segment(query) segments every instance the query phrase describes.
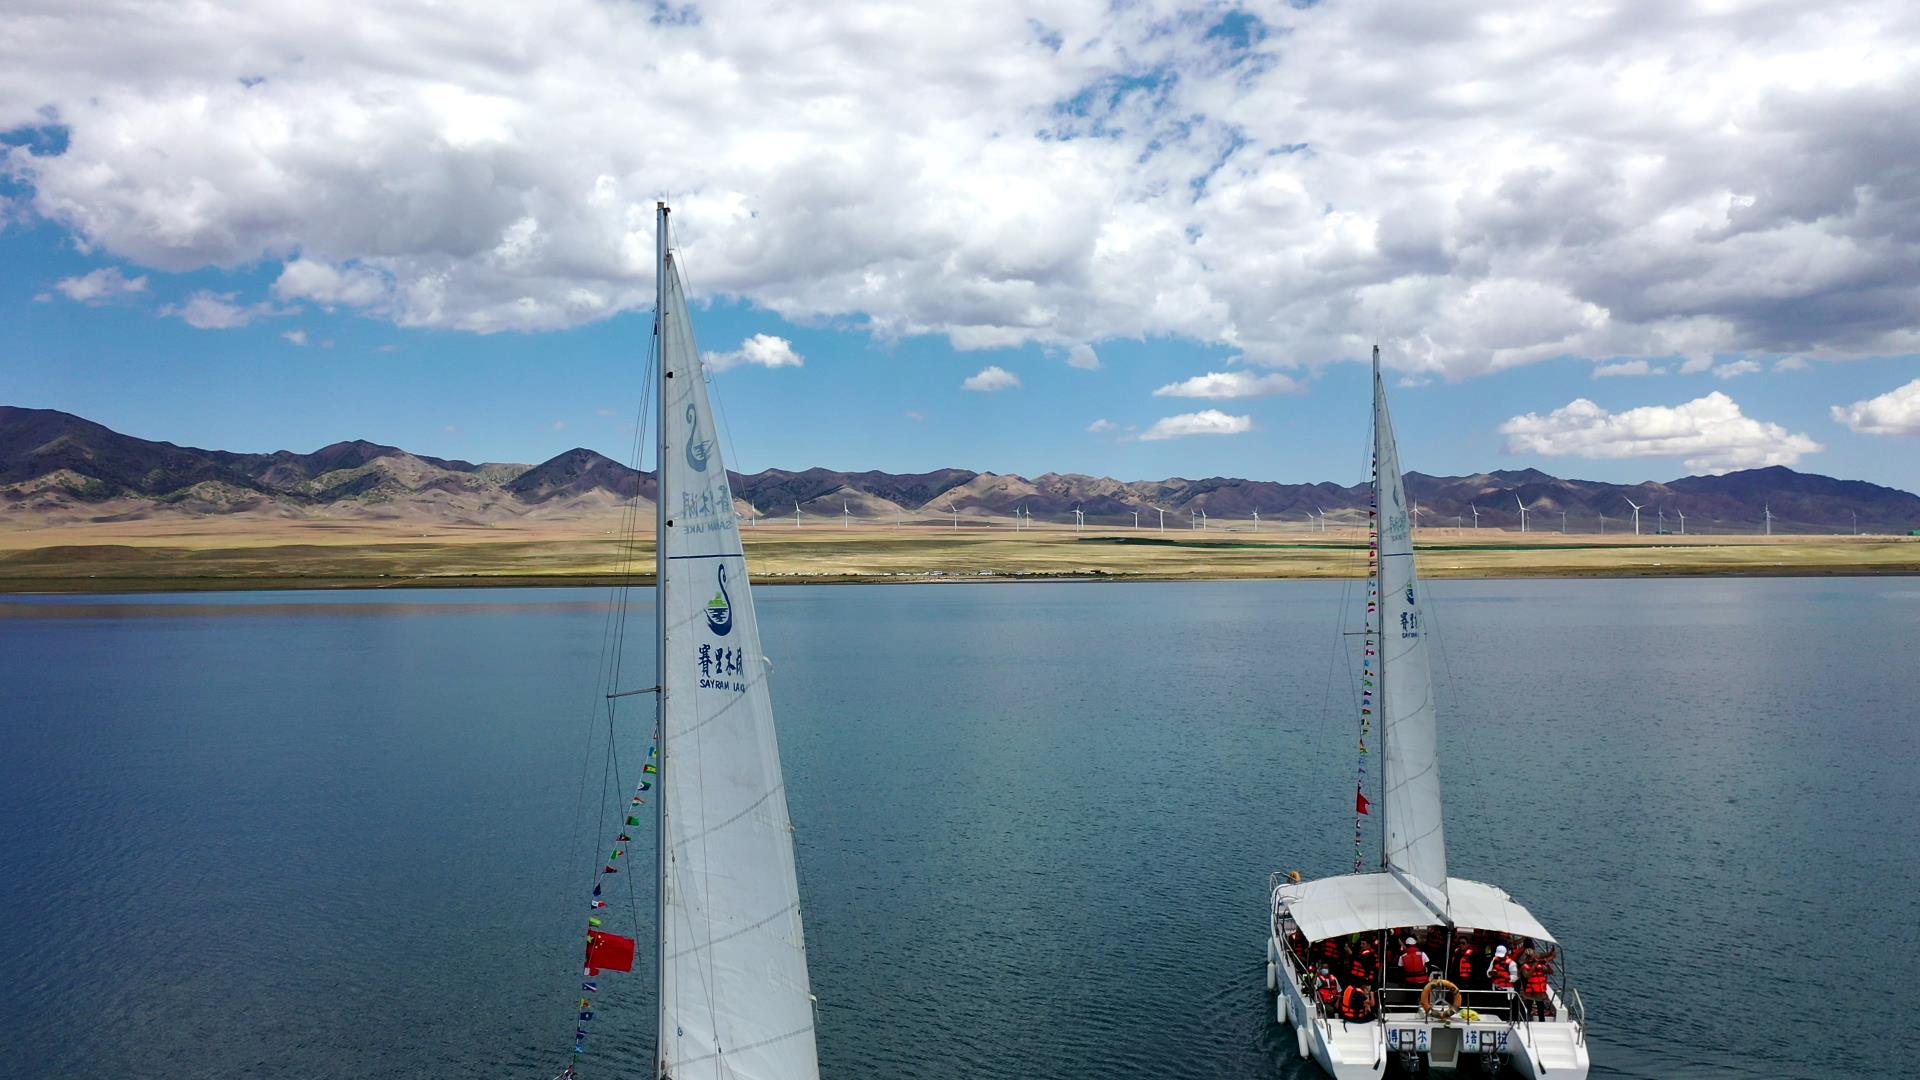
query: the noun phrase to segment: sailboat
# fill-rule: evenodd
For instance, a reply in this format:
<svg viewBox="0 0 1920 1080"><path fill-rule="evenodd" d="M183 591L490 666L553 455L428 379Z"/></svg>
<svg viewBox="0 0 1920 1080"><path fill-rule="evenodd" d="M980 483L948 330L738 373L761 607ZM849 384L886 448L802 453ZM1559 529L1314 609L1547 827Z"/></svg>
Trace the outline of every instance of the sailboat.
<svg viewBox="0 0 1920 1080"><path fill-rule="evenodd" d="M681 280L668 240L668 206L657 205L657 386L656 617L658 685L642 692L655 698L655 743L631 803L635 816L652 790L657 841L654 975L658 1006L658 1035L651 1075L657 1080L818 1080L814 1000L810 990L790 819L763 657L736 513ZM635 941L598 929L601 918L590 915L576 1039L563 1078L577 1075L603 970L631 970ZM607 865L596 875L589 912L599 912L606 875L619 872L629 833L622 831Z"/></svg>
<svg viewBox="0 0 1920 1080"><path fill-rule="evenodd" d="M1373 351L1373 528L1363 649L1354 873L1306 881L1295 871L1269 878L1267 976L1278 1022L1293 1024L1298 1052L1338 1080L1383 1077L1390 1064L1409 1074L1476 1066L1483 1075L1497 1075L1510 1065L1530 1080L1582 1080L1589 1071L1584 1002L1564 978L1565 966L1553 937L1525 907L1494 885L1448 876L1430 661L1407 502L1376 346ZM1382 821L1378 868L1362 873L1363 817L1372 814L1366 765L1382 761L1379 796ZM1367 744L1378 721L1378 753Z"/></svg>

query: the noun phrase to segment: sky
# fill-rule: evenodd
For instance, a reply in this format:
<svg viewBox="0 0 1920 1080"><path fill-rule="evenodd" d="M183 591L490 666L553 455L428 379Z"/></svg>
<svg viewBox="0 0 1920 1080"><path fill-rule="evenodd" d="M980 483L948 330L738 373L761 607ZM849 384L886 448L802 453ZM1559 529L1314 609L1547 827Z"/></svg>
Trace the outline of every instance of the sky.
<svg viewBox="0 0 1920 1080"><path fill-rule="evenodd" d="M445 458L537 462L578 445L627 461L643 385L654 284L654 202L666 198L736 468L975 470L1357 482L1365 475L1369 346L1380 345L1406 467L1442 475L1515 467L1620 483L1775 464L1920 490L1920 8L1908 3L1626 2L1027 3L982 5L605 2L332 5L25 0L0 12L0 403L66 410L137 436L237 451L301 450L359 437Z"/></svg>

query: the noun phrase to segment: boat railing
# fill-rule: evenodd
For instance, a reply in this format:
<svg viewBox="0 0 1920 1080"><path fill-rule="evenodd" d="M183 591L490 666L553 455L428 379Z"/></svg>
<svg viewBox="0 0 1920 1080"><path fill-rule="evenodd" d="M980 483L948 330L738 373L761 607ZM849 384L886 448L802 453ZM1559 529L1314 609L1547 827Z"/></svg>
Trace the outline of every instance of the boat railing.
<svg viewBox="0 0 1920 1080"><path fill-rule="evenodd" d="M1583 1000L1577 989L1569 987L1568 992L1572 1006L1571 1010L1577 1025L1576 1032L1576 1039L1579 1044L1584 1045L1587 1025L1587 1018Z"/></svg>
<svg viewBox="0 0 1920 1080"><path fill-rule="evenodd" d="M1461 1009L1470 1009L1483 1018L1510 1021L1517 1019L1520 1013L1520 1004L1516 996L1504 990L1478 989L1461 989ZM1422 990L1418 988L1389 986L1380 991L1379 999L1383 1016L1389 1014L1426 1016L1420 1005Z"/></svg>

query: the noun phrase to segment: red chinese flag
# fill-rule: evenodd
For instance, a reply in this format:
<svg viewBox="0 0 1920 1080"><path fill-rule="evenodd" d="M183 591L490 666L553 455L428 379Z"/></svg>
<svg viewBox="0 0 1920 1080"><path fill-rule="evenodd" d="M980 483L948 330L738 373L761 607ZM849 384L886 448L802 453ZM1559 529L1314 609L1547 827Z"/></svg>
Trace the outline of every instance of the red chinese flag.
<svg viewBox="0 0 1920 1080"><path fill-rule="evenodd" d="M1356 789L1356 813L1362 815L1368 815L1370 803L1363 791ZM629 948L629 956L631 952L631 948Z"/></svg>
<svg viewBox="0 0 1920 1080"><path fill-rule="evenodd" d="M635 939L596 931L589 931L585 962L588 967L626 971L631 971L634 963L636 943Z"/></svg>

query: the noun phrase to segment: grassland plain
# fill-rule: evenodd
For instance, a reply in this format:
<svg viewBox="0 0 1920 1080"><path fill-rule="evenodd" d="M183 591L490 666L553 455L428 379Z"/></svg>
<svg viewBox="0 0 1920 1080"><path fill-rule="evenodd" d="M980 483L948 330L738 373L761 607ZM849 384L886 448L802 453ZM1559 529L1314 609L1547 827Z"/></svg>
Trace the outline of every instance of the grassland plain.
<svg viewBox="0 0 1920 1080"><path fill-rule="evenodd" d="M650 578L653 528L644 518L630 541L617 518L483 526L353 521L203 519L72 524L49 528L0 528L0 592L92 593L245 589L601 584ZM1025 580L1180 580L1355 577L1365 572L1365 534L1354 528L1318 532L1294 527L1251 532L1049 527L1018 530L1008 523L762 527L743 533L756 581L767 583L896 582ZM1920 538L1880 536L1601 536L1435 528L1419 535L1423 576L1440 578L1752 575L1920 574Z"/></svg>

